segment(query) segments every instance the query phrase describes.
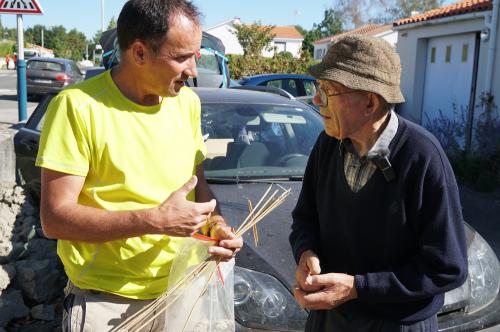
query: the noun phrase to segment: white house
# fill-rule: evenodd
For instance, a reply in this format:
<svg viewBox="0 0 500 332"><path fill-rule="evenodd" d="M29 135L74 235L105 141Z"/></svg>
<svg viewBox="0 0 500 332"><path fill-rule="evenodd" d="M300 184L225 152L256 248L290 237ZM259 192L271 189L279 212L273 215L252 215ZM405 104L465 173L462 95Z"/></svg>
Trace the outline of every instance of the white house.
<svg viewBox="0 0 500 332"><path fill-rule="evenodd" d="M54 51L51 49L46 48L35 44L27 43L27 45L24 49L24 55L25 59L27 59L35 56L42 57L46 57L53 58L54 56Z"/></svg>
<svg viewBox="0 0 500 332"><path fill-rule="evenodd" d="M211 27L204 29L204 31L220 39L224 45L226 54L243 54L243 50L235 34L236 30L233 25L237 25L241 24L240 18L235 18L230 20L223 22Z"/></svg>
<svg viewBox="0 0 500 332"><path fill-rule="evenodd" d="M442 114L449 119L459 116L464 116L466 120L466 137L472 137L472 130L474 122L482 111L481 96L485 93L492 94L498 106L500 95L500 57L498 49L500 45L500 38L498 22L499 0L466 0L394 22L394 29L398 34L397 50L401 57L402 71L401 86L406 102L397 109L403 116L426 126L434 119Z"/></svg>
<svg viewBox="0 0 500 332"><path fill-rule="evenodd" d="M303 36L299 33L295 27L274 27L271 32L275 36L272 41L270 47L276 47L277 52L285 51L290 52L293 56L298 57L302 46ZM237 30L233 27L238 24L242 24L239 18L234 18L234 19L223 22L211 27L204 29L204 31L220 39L224 45L226 50L226 54L243 54L243 50L235 34ZM263 56L272 56L274 52L263 51Z"/></svg>
<svg viewBox="0 0 500 332"><path fill-rule="evenodd" d="M368 35L385 39L387 41L394 46L397 42L397 32L392 30L392 24L385 25L377 24L368 24L360 27L349 31L334 35L318 40L313 43L314 47L314 60L320 60L323 58L331 44L337 39L346 35L359 34Z"/></svg>
<svg viewBox="0 0 500 332"><path fill-rule="evenodd" d="M270 46L275 47L277 52L287 52L291 53L295 57L299 57L302 46L303 38L302 34L293 26L276 26L270 31L274 36ZM263 56L272 56L275 52L263 51Z"/></svg>

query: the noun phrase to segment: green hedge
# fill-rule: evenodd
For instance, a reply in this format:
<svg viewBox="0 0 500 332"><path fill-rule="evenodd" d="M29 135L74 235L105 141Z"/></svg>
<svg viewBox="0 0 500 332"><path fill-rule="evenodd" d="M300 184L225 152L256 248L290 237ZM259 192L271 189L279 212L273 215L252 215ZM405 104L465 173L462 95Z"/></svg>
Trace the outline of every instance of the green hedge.
<svg viewBox="0 0 500 332"><path fill-rule="evenodd" d="M277 53L272 57L238 55L228 55L230 72L233 79L239 79L246 76L268 73L291 73L302 74L307 72L307 68L318 62L313 60L307 52L303 53L300 58L294 58L289 52Z"/></svg>
<svg viewBox="0 0 500 332"><path fill-rule="evenodd" d="M1 42L0 43L0 57L4 57L7 55L12 55L14 51L14 43L10 41L3 41Z"/></svg>

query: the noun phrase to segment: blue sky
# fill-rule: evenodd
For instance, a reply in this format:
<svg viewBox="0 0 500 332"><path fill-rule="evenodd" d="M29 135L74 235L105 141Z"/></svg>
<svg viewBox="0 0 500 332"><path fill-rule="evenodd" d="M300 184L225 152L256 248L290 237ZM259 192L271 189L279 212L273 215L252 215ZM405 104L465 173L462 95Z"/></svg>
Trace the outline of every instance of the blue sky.
<svg viewBox="0 0 500 332"><path fill-rule="evenodd" d="M202 21L203 27L209 27L238 16L244 23L253 23L258 20L265 24L281 26L298 24L307 29L311 29L313 24L321 22L323 18L323 11L331 6L332 1L322 0L195 0L193 2L197 5L204 16ZM101 27L101 0L38 0L44 11L44 15L23 15L23 23L25 28L38 24L47 26L62 25L69 30L74 28L84 33L90 40ZM105 28L112 17L117 18L125 0L104 0L104 24ZM11 28L16 26L16 15L10 14L1 14L1 21L4 26ZM445 3L451 3L453 0L446 0Z"/></svg>

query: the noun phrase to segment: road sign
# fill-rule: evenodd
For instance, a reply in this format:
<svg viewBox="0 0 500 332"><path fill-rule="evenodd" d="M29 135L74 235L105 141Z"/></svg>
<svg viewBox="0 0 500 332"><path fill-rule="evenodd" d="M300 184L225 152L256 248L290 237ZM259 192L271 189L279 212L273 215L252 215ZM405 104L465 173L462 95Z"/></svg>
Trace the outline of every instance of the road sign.
<svg viewBox="0 0 500 332"><path fill-rule="evenodd" d="M43 9L39 4L37 0L0 0L0 13L23 14L43 14Z"/></svg>

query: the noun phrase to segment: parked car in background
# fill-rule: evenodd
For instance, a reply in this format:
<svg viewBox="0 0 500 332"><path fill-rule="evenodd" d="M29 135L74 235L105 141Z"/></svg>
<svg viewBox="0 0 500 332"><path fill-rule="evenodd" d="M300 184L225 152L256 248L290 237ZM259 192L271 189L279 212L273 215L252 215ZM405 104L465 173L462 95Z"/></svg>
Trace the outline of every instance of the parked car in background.
<svg viewBox="0 0 500 332"><path fill-rule="evenodd" d="M291 189L291 194L283 204L268 215L258 227L260 241L257 247L249 234L245 235L245 245L236 258L234 281L234 307L237 332L261 331L303 331L307 312L297 305L291 291L294 282L295 264L288 241L291 224L291 211L295 204L302 186L302 179L309 154L319 134L323 129L323 123L318 113L307 104L272 93L240 89L196 88L195 92L199 95L201 102L201 126L207 149L207 158L205 162L205 177L215 195L226 219L236 229L248 214L248 199L255 204L272 182ZM500 297L498 293L500 282L500 268L498 260L488 243L471 227L466 225L469 266L469 279L460 287L445 294L445 303L438 316L440 331L477 331L490 326L500 327ZM42 100L25 125L15 136L14 143L19 177L24 180L35 193L40 191L40 170L34 166L45 112L53 93Z"/></svg>
<svg viewBox="0 0 500 332"><path fill-rule="evenodd" d="M195 78L189 78L186 83L189 87L207 87L226 88L231 86L230 73L229 74L228 60L225 56L225 48L220 39L208 33L203 31L202 34L201 48L195 59L197 64L198 76ZM104 31L99 41L103 48L103 53L102 64L105 69L110 69L120 61L120 51L118 46L116 28ZM88 76L94 76L98 73L95 71Z"/></svg>
<svg viewBox="0 0 500 332"><path fill-rule="evenodd" d="M27 90L28 98L32 99L49 92L58 92L70 85L78 82L84 80L84 75L80 70L74 61L68 59L58 58L49 58L33 57L27 61L26 66Z"/></svg>
<svg viewBox="0 0 500 332"><path fill-rule="evenodd" d="M295 97L309 96L310 97L314 96L316 92L316 81L314 77L306 75L296 74L263 74L245 77L237 82L243 86L266 86L280 88L288 92Z"/></svg>

